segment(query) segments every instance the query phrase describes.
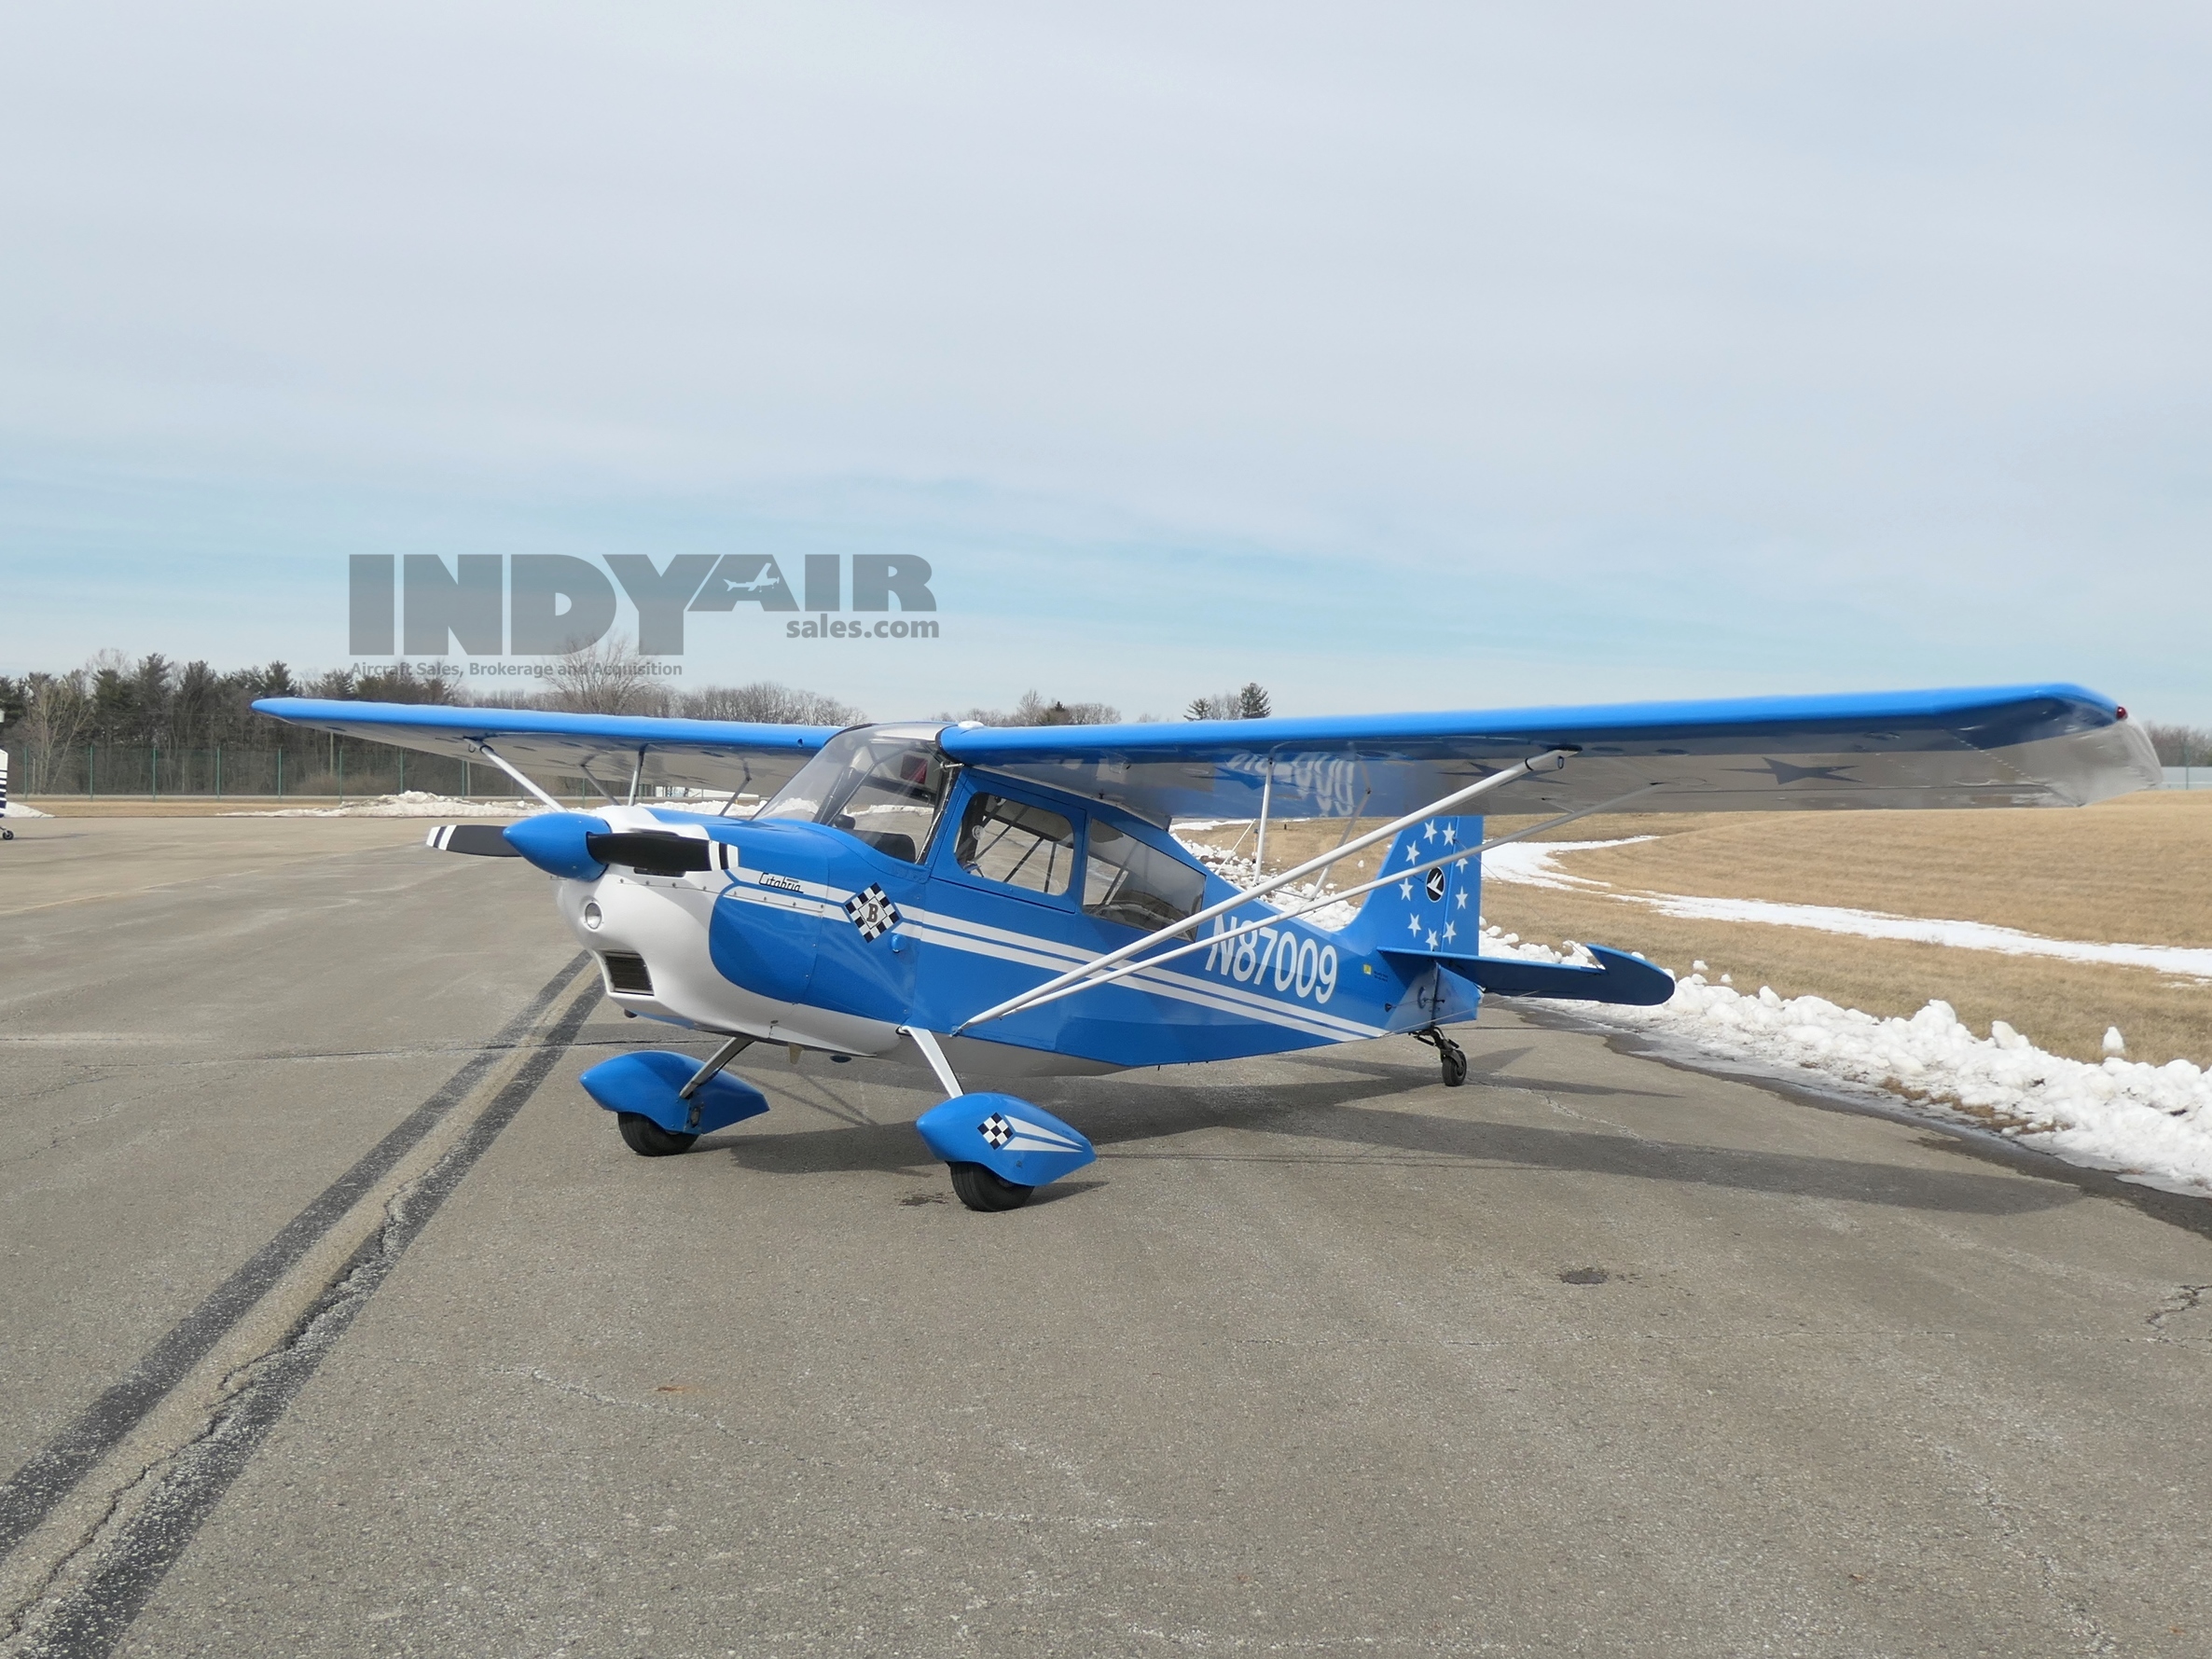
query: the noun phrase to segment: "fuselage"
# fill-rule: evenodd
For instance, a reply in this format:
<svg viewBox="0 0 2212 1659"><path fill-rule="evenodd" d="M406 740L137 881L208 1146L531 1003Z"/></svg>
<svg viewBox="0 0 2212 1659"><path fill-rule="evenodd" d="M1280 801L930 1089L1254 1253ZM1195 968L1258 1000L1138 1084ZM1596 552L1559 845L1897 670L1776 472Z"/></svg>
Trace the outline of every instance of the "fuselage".
<svg viewBox="0 0 2212 1659"><path fill-rule="evenodd" d="M509 833L529 857L558 873L557 905L577 939L600 959L609 998L630 1013L699 1029L852 1055L911 1056L901 1027L952 1033L975 1014L1235 893L1164 829L1074 795L944 765L928 728L864 728L840 737L754 819L736 819L656 804L540 817ZM1360 1040L1437 1021L1436 975L1306 920L1282 919L1254 906L1152 947L1148 959L1246 920L1262 927L1122 979L977 1028L950 1045L955 1067L982 1075L1018 1076L1196 1062ZM1467 994L1446 1018L1472 1016Z"/></svg>

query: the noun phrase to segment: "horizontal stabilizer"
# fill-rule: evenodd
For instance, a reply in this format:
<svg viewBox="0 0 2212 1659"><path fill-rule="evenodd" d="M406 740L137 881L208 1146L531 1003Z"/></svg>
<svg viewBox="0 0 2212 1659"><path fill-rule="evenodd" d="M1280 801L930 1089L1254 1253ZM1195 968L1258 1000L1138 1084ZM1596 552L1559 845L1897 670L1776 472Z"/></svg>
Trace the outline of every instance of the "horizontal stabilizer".
<svg viewBox="0 0 2212 1659"><path fill-rule="evenodd" d="M1675 989L1674 976L1640 958L1602 947L1587 947L1598 965L1592 967L1545 963L1514 959L1474 955L1457 956L1386 948L1384 954L1405 962L1437 963L1474 981L1486 994L1508 998L1529 997L1650 1007L1668 1002Z"/></svg>
<svg viewBox="0 0 2212 1659"><path fill-rule="evenodd" d="M425 845L435 850L457 853L494 857L520 857L519 851L505 839L504 824L491 823L439 824L426 834Z"/></svg>

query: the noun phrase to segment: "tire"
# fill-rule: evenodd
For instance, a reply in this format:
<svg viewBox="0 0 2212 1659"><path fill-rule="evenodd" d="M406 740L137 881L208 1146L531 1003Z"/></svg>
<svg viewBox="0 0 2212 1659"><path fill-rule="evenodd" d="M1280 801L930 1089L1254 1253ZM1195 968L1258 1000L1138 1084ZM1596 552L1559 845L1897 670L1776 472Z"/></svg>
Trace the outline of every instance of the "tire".
<svg viewBox="0 0 2212 1659"><path fill-rule="evenodd" d="M1032 1186L1009 1182L977 1163L955 1163L948 1166L955 1194L965 1207L979 1212L1002 1212L1018 1209L1028 1201L1034 1190Z"/></svg>
<svg viewBox="0 0 2212 1659"><path fill-rule="evenodd" d="M676 1155L687 1152L698 1138L696 1134L670 1132L643 1114L623 1113L617 1114L618 1127L623 1140L635 1154L650 1157Z"/></svg>
<svg viewBox="0 0 2212 1659"><path fill-rule="evenodd" d="M1468 1063L1462 1049L1447 1039L1440 1039L1439 1050L1441 1061L1442 1080L1444 1086L1456 1088L1464 1085L1468 1075Z"/></svg>

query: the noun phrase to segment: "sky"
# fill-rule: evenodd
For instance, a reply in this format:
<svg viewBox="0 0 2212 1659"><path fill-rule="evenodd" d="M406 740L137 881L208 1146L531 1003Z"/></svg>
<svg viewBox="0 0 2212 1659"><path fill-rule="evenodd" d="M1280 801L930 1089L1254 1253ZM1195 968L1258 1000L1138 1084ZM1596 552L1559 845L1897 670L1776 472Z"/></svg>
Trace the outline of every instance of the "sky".
<svg viewBox="0 0 2212 1659"><path fill-rule="evenodd" d="M2157 717L2212 724L2204 643L2212 615L2212 14L2201 6L1202 5L488 4L73 4L0 9L0 673L70 666L103 649L321 669L345 663L348 554L736 552L917 553L932 564L941 637L904 644L794 642L766 615L694 618L682 667L689 683L772 679L844 697L878 718L1011 703L1026 689L1154 714L1255 678L1294 713L2073 680Z"/></svg>

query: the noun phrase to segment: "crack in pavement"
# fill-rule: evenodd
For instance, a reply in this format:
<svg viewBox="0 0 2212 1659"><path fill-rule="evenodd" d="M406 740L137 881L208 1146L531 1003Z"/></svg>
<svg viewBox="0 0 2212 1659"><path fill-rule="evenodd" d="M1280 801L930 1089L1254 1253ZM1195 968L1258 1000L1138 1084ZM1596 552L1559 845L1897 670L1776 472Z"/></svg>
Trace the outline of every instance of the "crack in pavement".
<svg viewBox="0 0 2212 1659"><path fill-rule="evenodd" d="M2207 1293L2212 1293L2212 1284L2183 1284L2177 1287L2177 1296L2176 1300L2152 1312L2145 1321L2154 1334L2154 1340L2171 1342L2178 1339L2165 1334L2164 1327L2168 1320L2204 1309L2206 1306L2205 1299Z"/></svg>
<svg viewBox="0 0 2212 1659"><path fill-rule="evenodd" d="M489 1375L516 1376L602 1404L656 1415L663 1415L710 1426L726 1437L740 1438L720 1419L704 1414L603 1393L587 1386L553 1376L538 1367L489 1367Z"/></svg>

